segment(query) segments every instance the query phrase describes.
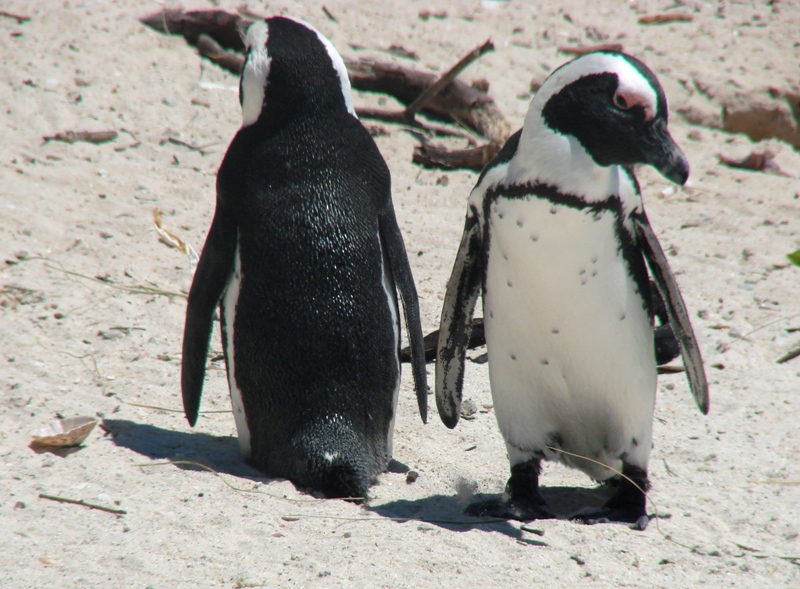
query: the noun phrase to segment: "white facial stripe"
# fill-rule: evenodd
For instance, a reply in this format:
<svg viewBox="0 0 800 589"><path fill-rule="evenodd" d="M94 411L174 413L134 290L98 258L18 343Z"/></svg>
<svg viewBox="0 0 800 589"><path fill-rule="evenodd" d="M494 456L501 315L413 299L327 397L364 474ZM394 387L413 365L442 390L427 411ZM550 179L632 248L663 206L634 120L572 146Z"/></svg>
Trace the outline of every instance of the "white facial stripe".
<svg viewBox="0 0 800 589"><path fill-rule="evenodd" d="M627 102L629 108L635 105L643 107L645 114L645 120L649 121L655 116L657 109L657 94L648 81L633 67L629 66L621 71L617 71L619 83L617 91L617 94L623 96Z"/></svg>
<svg viewBox="0 0 800 589"><path fill-rule="evenodd" d="M320 41L325 47L331 60L333 66L339 76L342 93L348 112L352 115L357 118L354 108L350 82L346 67L339 53L330 41L315 28L302 20L289 17L283 17L298 23L312 31L317 35Z"/></svg>
<svg viewBox="0 0 800 589"><path fill-rule="evenodd" d="M630 95L636 97L635 103L644 107L646 112L654 115L657 110L657 95L655 90L644 76L622 56L613 54L599 53L593 53L577 59L561 67L547 79L534 98L533 104L538 104L538 116L548 99L566 86L585 76L607 72L617 74L619 82L619 90L623 92L626 97ZM531 108L529 114L535 109Z"/></svg>
<svg viewBox="0 0 800 589"><path fill-rule="evenodd" d="M265 21L257 21L248 28L245 39L245 46L249 53L242 77L242 101L243 127L251 125L257 121L262 110L269 73L271 60L267 53L268 26Z"/></svg>

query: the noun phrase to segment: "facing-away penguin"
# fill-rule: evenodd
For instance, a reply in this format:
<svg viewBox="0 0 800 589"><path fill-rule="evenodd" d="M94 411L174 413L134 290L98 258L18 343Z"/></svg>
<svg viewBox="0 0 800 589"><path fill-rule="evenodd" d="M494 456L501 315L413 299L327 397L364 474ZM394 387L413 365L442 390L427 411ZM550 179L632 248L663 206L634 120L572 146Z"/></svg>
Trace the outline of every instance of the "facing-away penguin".
<svg viewBox="0 0 800 589"><path fill-rule="evenodd" d="M250 25L245 37L247 56L239 87L244 122L229 147L218 173L216 210L190 291L184 332L181 382L185 414L193 427L197 420L214 309L219 302L229 386L241 452L256 468L335 497L365 498L368 486L391 460L394 419L400 381L399 349L400 325L396 287L402 301L414 359L412 368L421 416L426 421L426 378L418 302L410 267L391 201L389 171L372 138L356 117L344 62L330 42L307 24L276 16Z"/></svg>
<svg viewBox="0 0 800 589"><path fill-rule="evenodd" d="M643 530L647 523L645 490L649 487L647 469L650 450L657 374L653 342L653 314L647 266L665 302L673 331L678 339L694 397L704 415L708 410L708 391L702 361L684 303L657 238L648 222L632 166L642 162L653 166L668 179L682 185L688 178L688 162L667 131L667 101L656 76L640 61L623 53L599 52L574 59L551 74L534 97L522 127L485 168L469 198L465 227L446 293L441 321L436 374L436 399L441 418L448 427L456 427L460 411L466 345L473 308L482 289L490 382L497 420L507 447L512 472L502 499L470 504L468 514L528 520L554 517L537 489L542 459L559 460L599 480L609 479L617 470L634 482L620 478L618 490L601 511L575 518L590 524L605 521L628 522Z"/></svg>

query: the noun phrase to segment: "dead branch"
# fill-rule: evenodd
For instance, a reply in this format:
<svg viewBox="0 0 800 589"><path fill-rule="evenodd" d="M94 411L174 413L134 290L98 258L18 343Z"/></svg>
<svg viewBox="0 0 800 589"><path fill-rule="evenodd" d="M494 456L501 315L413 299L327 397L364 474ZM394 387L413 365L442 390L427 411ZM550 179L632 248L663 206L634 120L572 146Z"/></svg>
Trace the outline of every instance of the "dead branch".
<svg viewBox="0 0 800 589"><path fill-rule="evenodd" d="M476 48L466 55L460 60L421 94L406 108L406 112L412 115L415 114L427 106L435 96L436 96L449 84L470 64L484 54L495 49L491 40L487 40L484 44Z"/></svg>
<svg viewBox="0 0 800 589"><path fill-rule="evenodd" d="M799 356L800 356L800 347L796 347L785 354L778 359L775 363L781 364L789 361Z"/></svg>
<svg viewBox="0 0 800 589"><path fill-rule="evenodd" d="M128 514L126 510L112 508L86 502L82 500L78 500L41 493L39 495L40 498L58 502L79 505L92 509L99 510L118 515L123 515Z"/></svg>
<svg viewBox="0 0 800 589"><path fill-rule="evenodd" d="M424 142L419 146L415 148L412 161L426 167L450 170L455 169L469 169L475 171L481 171L500 150L502 146L496 143L489 143L476 147L464 149L450 149L443 145Z"/></svg>
<svg viewBox="0 0 800 589"><path fill-rule="evenodd" d="M140 22L160 32L167 34L181 34L191 46L197 46L199 36L203 34L208 35L223 47L240 52L244 51L244 44L239 32L243 30L252 22L236 14L220 10L199 10L187 11L179 9L168 9L140 18Z"/></svg>
<svg viewBox="0 0 800 589"><path fill-rule="evenodd" d="M775 160L775 154L770 150L765 150L761 152L754 151L742 158L729 157L720 153L716 155L720 163L729 167L734 168L756 171L788 177L792 176L783 171Z"/></svg>
<svg viewBox="0 0 800 589"><path fill-rule="evenodd" d="M490 96L458 80L452 80L440 92L428 99L425 109L433 114L462 122L492 142L503 143L509 135L510 127ZM405 105L411 105L427 90L434 85L437 79L434 74L411 69L395 63L374 61L369 59L345 60L353 89L389 94Z"/></svg>
<svg viewBox="0 0 800 589"><path fill-rule="evenodd" d="M112 130L102 131L75 131L70 130L59 132L50 136L42 136L45 143L52 141L60 141L72 144L78 141L83 141L98 144L114 140L118 136L117 132Z"/></svg>
<svg viewBox="0 0 800 589"><path fill-rule="evenodd" d="M638 24L662 24L672 22L689 22L693 20L693 16L691 13L677 12L672 13L659 13L643 16L638 19Z"/></svg>
<svg viewBox="0 0 800 589"><path fill-rule="evenodd" d="M581 56L590 53L600 51L609 51L620 52L624 49L622 43L612 42L606 42L592 45L578 46L573 47L571 46L561 46L557 49L563 53L571 55Z"/></svg>
<svg viewBox="0 0 800 589"><path fill-rule="evenodd" d="M449 152L444 146L422 145L415 154L414 161L430 166L448 169L463 168L479 170L498 152L510 133L510 127L492 99L487 93L455 79L460 72L475 60L495 47L488 41L466 55L441 76L404 67L397 64L367 60L346 61L352 87L358 90L390 94L407 107L401 111L361 108L356 111L361 118L369 118L411 126L440 135L451 135L465 137L472 146L468 149ZM165 34L180 34L204 56L237 75L243 68L244 58L236 53L245 50L239 33L252 21L239 15L217 10L185 11L181 9L167 9L139 19L146 25ZM423 110L430 114L452 121L488 139L488 144L477 147L475 138L468 133L432 123L417 121L415 115Z"/></svg>
<svg viewBox="0 0 800 589"><path fill-rule="evenodd" d="M0 11L0 17L10 18L16 20L17 24L22 24L31 20L31 17L19 15L4 11Z"/></svg>
<svg viewBox="0 0 800 589"><path fill-rule="evenodd" d="M240 74L244 66L245 58L235 52L226 50L214 39L206 34L199 34L197 41L197 48L200 54L209 59L221 67L237 75Z"/></svg>
<svg viewBox="0 0 800 589"><path fill-rule="evenodd" d="M394 110L366 107L356 107L356 113L359 118L375 120L407 126L412 129L417 129L440 136L448 136L464 138L473 146L477 145L476 137L469 132L451 125L438 124L408 116L405 110Z"/></svg>

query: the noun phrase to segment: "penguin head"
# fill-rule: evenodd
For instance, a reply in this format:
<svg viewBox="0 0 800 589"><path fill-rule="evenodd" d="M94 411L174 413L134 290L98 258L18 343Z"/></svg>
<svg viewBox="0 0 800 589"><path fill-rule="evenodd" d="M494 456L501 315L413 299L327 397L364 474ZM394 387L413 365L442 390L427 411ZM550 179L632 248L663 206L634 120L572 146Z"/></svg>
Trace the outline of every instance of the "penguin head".
<svg viewBox="0 0 800 589"><path fill-rule="evenodd" d="M529 115L540 116L546 128L555 133L574 137L599 166L650 164L669 180L682 185L686 182L689 172L688 160L667 131L668 109L665 94L654 73L639 60L626 54L614 52L594 52L578 58L562 66L550 75L534 97Z"/></svg>
<svg viewBox="0 0 800 589"><path fill-rule="evenodd" d="M330 41L310 25L301 21L285 17L274 17L252 23L244 35L246 59L240 80L239 96L243 117L242 128L257 124L275 124L295 117L339 109L344 110L355 116L349 79L343 60Z"/></svg>

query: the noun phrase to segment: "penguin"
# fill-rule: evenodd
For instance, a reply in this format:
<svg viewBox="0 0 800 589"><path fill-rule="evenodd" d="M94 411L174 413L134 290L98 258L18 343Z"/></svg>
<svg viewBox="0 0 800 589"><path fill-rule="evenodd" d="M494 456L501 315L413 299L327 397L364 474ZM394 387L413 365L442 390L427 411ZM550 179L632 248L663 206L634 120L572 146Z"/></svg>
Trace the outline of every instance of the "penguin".
<svg viewBox="0 0 800 589"><path fill-rule="evenodd" d="M189 293L184 330L181 381L184 412L191 426L197 423L214 310L218 304L224 354L240 452L255 468L334 498L363 499L376 476L385 470L392 456L393 429L400 382L400 325L399 294L413 355L412 369L421 419L427 421L427 387L418 300L406 251L391 201L390 173L377 147L355 114L347 71L333 44L309 24L290 18L274 17L252 23L244 38L247 53L239 91L243 120L218 169L216 209Z"/></svg>
<svg viewBox="0 0 800 589"><path fill-rule="evenodd" d="M465 356L474 306L482 293L490 385L498 424L507 448L511 474L501 499L472 503L466 513L525 521L555 517L538 491L542 460L560 461L601 482L616 478L617 490L602 508L573 518L584 523L625 522L642 531L647 526L646 497L657 374L654 344L654 306L650 291L650 275L665 303L670 326L677 339L693 395L702 414L709 412L709 394L701 355L682 297L657 237L648 223L633 165L649 164L669 180L683 186L689 175L688 161L667 130L668 108L665 94L655 75L638 59L620 52L593 52L565 64L550 74L531 102L522 128L511 136L494 160L487 164L470 195L463 234L446 291L441 318L436 367L436 403L444 425L455 428L460 412Z"/></svg>

